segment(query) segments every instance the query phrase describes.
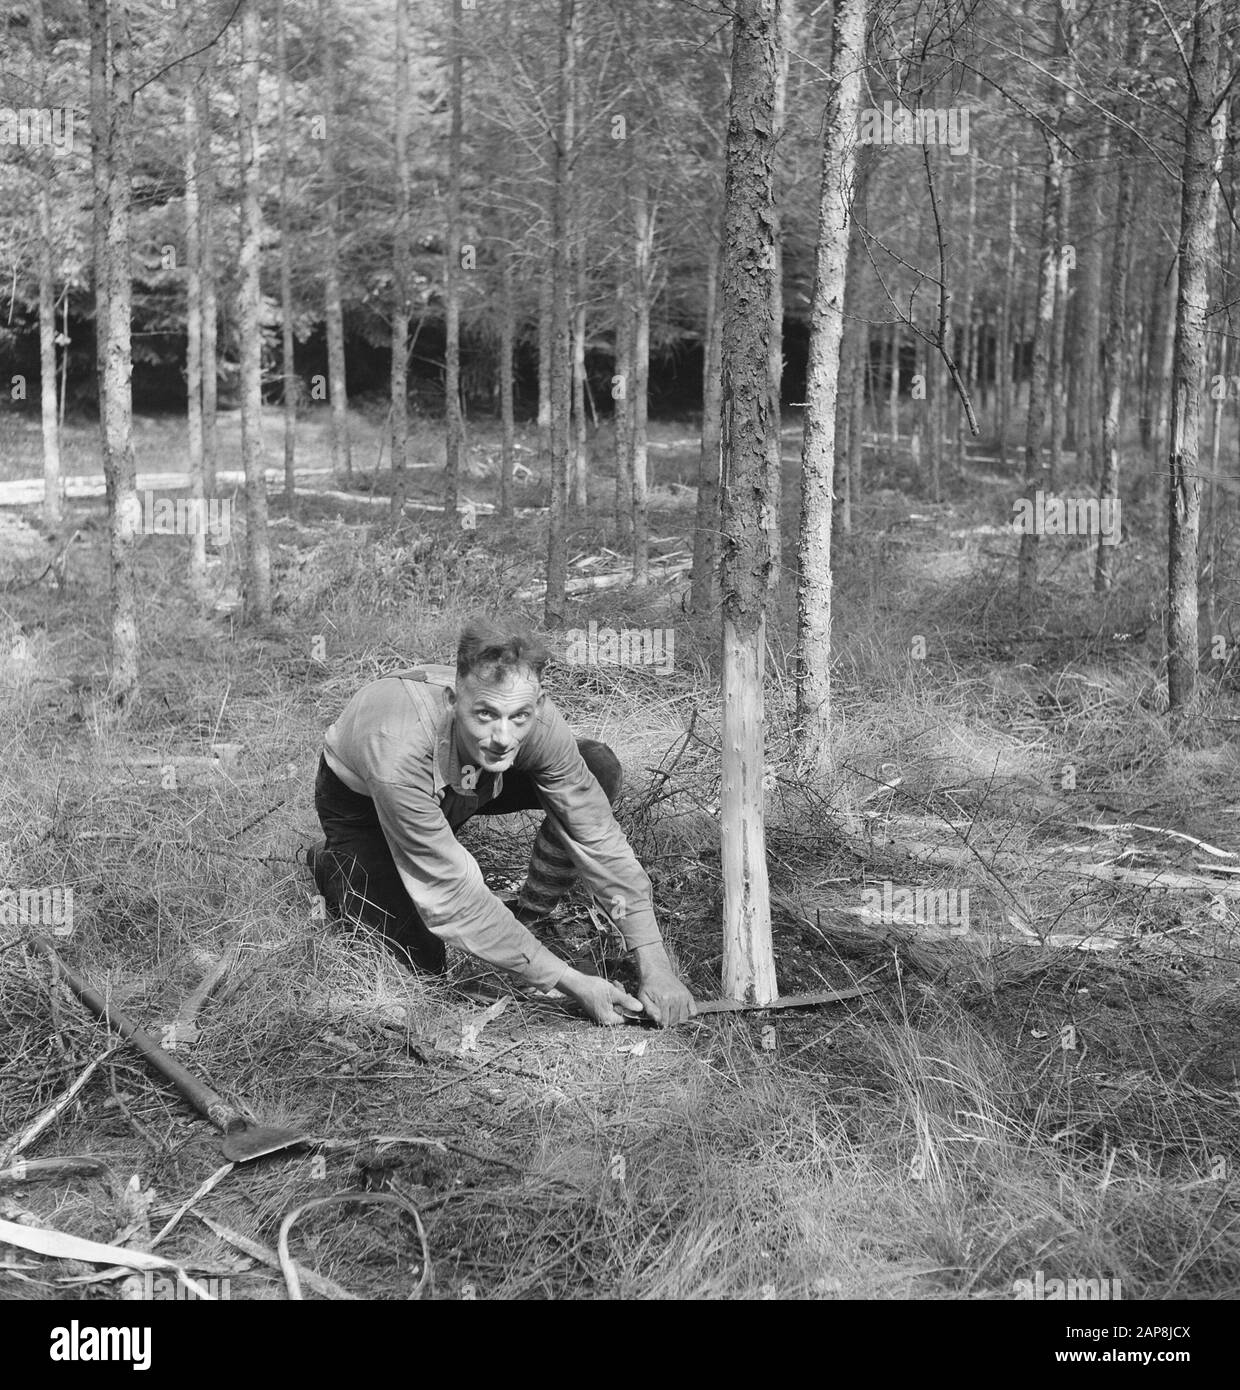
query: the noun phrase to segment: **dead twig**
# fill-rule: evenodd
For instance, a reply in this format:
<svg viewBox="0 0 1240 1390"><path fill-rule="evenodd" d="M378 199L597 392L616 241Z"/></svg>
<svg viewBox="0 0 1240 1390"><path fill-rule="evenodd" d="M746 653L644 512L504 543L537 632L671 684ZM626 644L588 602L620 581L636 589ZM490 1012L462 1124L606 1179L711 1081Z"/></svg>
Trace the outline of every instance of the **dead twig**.
<svg viewBox="0 0 1240 1390"><path fill-rule="evenodd" d="M149 1248L153 1249L167 1236L193 1206L217 1186L219 1182L231 1172L235 1165L228 1162L210 1176L175 1213L153 1238Z"/></svg>
<svg viewBox="0 0 1240 1390"><path fill-rule="evenodd" d="M0 1151L0 1167L8 1167L11 1161L26 1148L68 1108L88 1083L96 1070L116 1052L121 1045L119 1041L90 1063L64 1093L54 1102L40 1113L26 1128L11 1139Z"/></svg>
<svg viewBox="0 0 1240 1390"><path fill-rule="evenodd" d="M222 1240L262 1263L276 1269L282 1268L278 1255L259 1242L205 1216L199 1212L192 1213ZM357 1297L330 1279L299 1266L295 1266L299 1276L309 1288L328 1297L341 1300L357 1301Z"/></svg>

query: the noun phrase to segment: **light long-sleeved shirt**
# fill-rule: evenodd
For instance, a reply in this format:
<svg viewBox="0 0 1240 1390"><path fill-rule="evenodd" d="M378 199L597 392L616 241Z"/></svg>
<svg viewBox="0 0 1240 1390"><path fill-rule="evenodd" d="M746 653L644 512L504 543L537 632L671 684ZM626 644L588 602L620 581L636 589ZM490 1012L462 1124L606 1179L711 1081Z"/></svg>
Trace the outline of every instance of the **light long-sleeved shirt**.
<svg viewBox="0 0 1240 1390"><path fill-rule="evenodd" d="M371 682L356 693L324 737L327 764L351 790L373 798L378 818L408 895L429 931L491 964L514 972L541 989L552 988L568 966L538 940L486 886L476 860L457 840L453 831L502 790L503 774L479 773L472 791L464 788L453 715L446 696L455 679L455 667L430 665ZM561 713L548 696L535 716L535 725L520 745L511 769L528 775L547 814L555 818L567 850L584 881L618 927L629 950L660 942L650 882L616 821L605 793L589 770Z"/></svg>

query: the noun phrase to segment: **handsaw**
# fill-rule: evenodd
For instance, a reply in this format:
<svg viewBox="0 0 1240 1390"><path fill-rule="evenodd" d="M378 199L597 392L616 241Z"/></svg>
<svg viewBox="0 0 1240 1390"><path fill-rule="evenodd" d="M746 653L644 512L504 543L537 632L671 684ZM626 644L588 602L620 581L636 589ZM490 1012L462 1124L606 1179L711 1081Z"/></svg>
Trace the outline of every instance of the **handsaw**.
<svg viewBox="0 0 1240 1390"><path fill-rule="evenodd" d="M848 989L782 996L767 1004L749 1003L728 998L712 1000L695 1000L698 1014L776 1010L811 1007L842 1001L876 992L879 987L875 985L859 985Z"/></svg>

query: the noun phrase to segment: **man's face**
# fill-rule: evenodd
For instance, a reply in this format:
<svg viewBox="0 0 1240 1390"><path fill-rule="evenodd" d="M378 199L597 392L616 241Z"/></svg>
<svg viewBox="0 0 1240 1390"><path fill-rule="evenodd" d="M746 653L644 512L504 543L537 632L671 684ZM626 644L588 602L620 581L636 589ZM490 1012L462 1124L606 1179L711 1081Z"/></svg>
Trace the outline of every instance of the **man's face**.
<svg viewBox="0 0 1240 1390"><path fill-rule="evenodd" d="M454 690L449 692L449 702L454 712L457 745L462 763L475 765L491 773L501 773L511 766L521 744L533 728L544 698L539 680L527 667L515 671L473 672L463 680L458 679Z"/></svg>

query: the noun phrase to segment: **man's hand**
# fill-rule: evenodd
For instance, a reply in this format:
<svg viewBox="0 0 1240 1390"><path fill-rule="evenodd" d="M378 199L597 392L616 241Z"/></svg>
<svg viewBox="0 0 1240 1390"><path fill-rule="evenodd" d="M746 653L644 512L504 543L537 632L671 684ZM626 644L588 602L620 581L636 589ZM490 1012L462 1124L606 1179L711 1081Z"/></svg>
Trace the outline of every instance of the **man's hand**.
<svg viewBox="0 0 1240 1390"><path fill-rule="evenodd" d="M640 980L638 996L645 1010L661 1027L674 1026L697 1014L697 1007L689 991L674 972L663 945L652 945L636 949Z"/></svg>
<svg viewBox="0 0 1240 1390"><path fill-rule="evenodd" d="M623 1024L628 1017L639 1016L643 1009L643 1003L606 979L569 968L556 983L556 988L568 994L580 1002L594 1022L603 1025Z"/></svg>

